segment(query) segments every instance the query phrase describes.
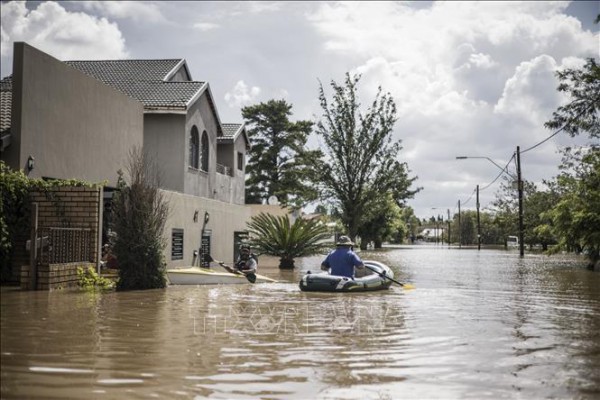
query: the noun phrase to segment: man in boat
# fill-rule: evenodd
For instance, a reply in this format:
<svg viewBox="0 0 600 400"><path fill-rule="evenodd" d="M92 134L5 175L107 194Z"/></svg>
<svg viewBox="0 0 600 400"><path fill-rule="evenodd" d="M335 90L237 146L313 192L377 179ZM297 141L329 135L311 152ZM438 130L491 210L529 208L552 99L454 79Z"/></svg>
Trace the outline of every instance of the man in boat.
<svg viewBox="0 0 600 400"><path fill-rule="evenodd" d="M340 236L336 245L336 249L328 254L328 255L321 265L321 270L330 270L330 275L345 276L353 279L355 275L355 268L359 269L363 269L364 265L361 259L353 250L353 246L354 244L348 236Z"/></svg>
<svg viewBox="0 0 600 400"><path fill-rule="evenodd" d="M257 258L251 251L251 247L247 244L242 244L240 247L240 254L237 260L234 265L234 269L237 271L247 275L247 274L251 273L255 274L257 269Z"/></svg>

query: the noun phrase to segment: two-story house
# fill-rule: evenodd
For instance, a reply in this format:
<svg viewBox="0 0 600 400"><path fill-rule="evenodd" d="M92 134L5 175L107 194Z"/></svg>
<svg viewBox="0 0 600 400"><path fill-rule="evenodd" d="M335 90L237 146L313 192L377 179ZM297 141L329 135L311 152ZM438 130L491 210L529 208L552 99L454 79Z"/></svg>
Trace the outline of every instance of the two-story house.
<svg viewBox="0 0 600 400"><path fill-rule="evenodd" d="M10 127L3 123L1 159L14 169L24 169L31 177L54 178L76 178L95 182L108 181L104 195L108 202L117 179L117 171L126 169L129 152L135 147L141 147L159 165L162 188L171 209L165 230L166 247L165 256L169 267L187 266L198 263L198 255L201 247L218 259L233 260L236 246L243 236L251 211L244 206L245 160L250 144L243 124L225 124L220 121L209 83L193 80L184 59L153 60L60 61L25 43L14 43L13 77L3 79L3 103L5 98L4 90L10 87L12 107L3 106L2 121L6 121L6 110L10 109Z"/></svg>

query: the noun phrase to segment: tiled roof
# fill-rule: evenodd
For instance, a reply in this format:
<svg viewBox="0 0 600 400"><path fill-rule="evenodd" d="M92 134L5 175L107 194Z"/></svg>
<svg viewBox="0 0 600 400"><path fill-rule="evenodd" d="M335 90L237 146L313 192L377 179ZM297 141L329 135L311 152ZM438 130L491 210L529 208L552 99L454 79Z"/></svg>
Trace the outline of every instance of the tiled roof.
<svg viewBox="0 0 600 400"><path fill-rule="evenodd" d="M238 137L242 133L246 143L246 146L249 150L250 144L247 134L245 130L245 125L237 123L222 123L222 136L217 137L217 143L225 144L226 143L233 143Z"/></svg>
<svg viewBox="0 0 600 400"><path fill-rule="evenodd" d="M12 91L12 76L7 76L0 81L0 134L3 135L10 131L11 123Z"/></svg>
<svg viewBox="0 0 600 400"><path fill-rule="evenodd" d="M228 138L226 137L232 138L237 134L239 130L242 126L242 124L232 123L224 123L222 124L223 130L223 138Z"/></svg>
<svg viewBox="0 0 600 400"><path fill-rule="evenodd" d="M109 61L66 61L65 63L111 86L144 104L146 109L168 108L185 110L188 104L198 96L205 86L205 82L193 81L166 81L175 70L185 65L184 60L111 60Z"/></svg>
<svg viewBox="0 0 600 400"><path fill-rule="evenodd" d="M179 59L168 59L166 60L115 60L93 61L65 61L65 63L106 83L124 81L164 81L167 77L183 60Z"/></svg>

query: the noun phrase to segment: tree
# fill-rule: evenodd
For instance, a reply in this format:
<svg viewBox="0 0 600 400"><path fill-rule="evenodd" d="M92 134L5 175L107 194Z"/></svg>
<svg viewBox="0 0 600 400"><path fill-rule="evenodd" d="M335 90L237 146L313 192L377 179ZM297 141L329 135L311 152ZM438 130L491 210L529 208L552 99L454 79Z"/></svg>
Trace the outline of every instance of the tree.
<svg viewBox="0 0 600 400"><path fill-rule="evenodd" d="M247 225L251 237L250 244L258 253L272 255L280 258L279 269L294 269L294 258L323 253L332 246L325 241L331 236L327 227L318 220L298 218L292 224L288 215L282 216L261 213L257 216L253 217Z"/></svg>
<svg viewBox="0 0 600 400"><path fill-rule="evenodd" d="M392 133L396 118L396 105L390 93L382 94L381 86L371 106L364 115L360 111L357 92L360 75L351 76L347 72L344 85L339 85L332 80L331 85L334 92L332 102L328 101L322 84L320 85L319 98L323 112L323 119L317 123L317 133L324 141L324 146L327 156L320 165L320 182L323 187L323 196L331 200L339 211L343 223L352 239L358 235L368 206L380 196L390 193L398 204L402 204L405 200L414 196L420 189L411 190L410 186L416 178L409 178L407 164L396 160L401 148L400 141L393 141Z"/></svg>
<svg viewBox="0 0 600 400"><path fill-rule="evenodd" d="M524 233L524 242L530 246L541 244L544 251L548 249L548 245L556 243L556 239L552 233L551 226L552 222L545 212L552 208L559 200L557 194L551 190L540 191L536 190L528 194L524 202L524 224L527 228Z"/></svg>
<svg viewBox="0 0 600 400"><path fill-rule="evenodd" d="M587 254L591 265L597 264L600 259L600 201L600 148L597 143L574 149L564 148L560 174L556 178L555 184L560 196L560 201L545 215L552 220L552 231L558 238L559 243L555 250L562 249L583 251ZM573 136L585 131L591 140L600 138L600 68L593 59L589 59L581 69L567 69L556 73L560 82L558 90L569 94L571 101L554 112L552 119L544 125L551 129L563 129Z"/></svg>
<svg viewBox="0 0 600 400"><path fill-rule="evenodd" d="M112 220L112 228L116 234L113 245L113 252L117 257L119 268L119 280L117 286L117 290L131 290L161 288L166 287L166 263L162 252L165 246L163 235L164 226L169 212L168 204L159 190L160 182L158 171L155 164L137 147L130 152L128 169L129 183L124 182L123 171L119 171L118 191L113 201Z"/></svg>
<svg viewBox="0 0 600 400"><path fill-rule="evenodd" d="M587 132L590 138L600 138L600 66L598 66L593 58L590 58L581 69L567 69L557 72L557 76L560 82L557 90L566 93L570 96L571 100L568 104L559 107L552 115L552 119L546 122L545 125L548 129L563 129L572 136L576 136L582 131Z"/></svg>
<svg viewBox="0 0 600 400"><path fill-rule="evenodd" d="M273 195L277 197L282 205L290 205L294 207L299 207L316 199L318 194L311 182L315 180L313 166L322 154L319 150L307 150L305 146L313 125L311 121L290 122L291 111L292 107L284 100L271 100L265 103L242 108L242 114L249 128L248 132L252 145L249 155L249 160L246 170L248 174L246 196L246 204L259 204Z"/></svg>
<svg viewBox="0 0 600 400"><path fill-rule="evenodd" d="M363 250L367 249L367 244L372 241L375 248L381 248L383 242L389 240L400 230L405 229L402 217L401 209L393 199L390 193L382 195L374 200L369 208L365 213L361 226L360 233L361 240L360 247Z"/></svg>
<svg viewBox="0 0 600 400"><path fill-rule="evenodd" d="M584 151L571 153L571 157L579 158L579 162L573 162L574 168L563 171L556 179L556 184L562 192L560 201L551 209L545 215L552 220L553 231L560 240L555 250L563 249L580 252L585 252L592 265L600 259L600 147L592 147Z"/></svg>
<svg viewBox="0 0 600 400"><path fill-rule="evenodd" d="M491 209L495 216L494 222L499 228L506 241L506 236L516 235L519 230L518 219L519 219L518 210L518 201L517 190L512 187L512 182L505 178L496 194L496 198L492 203ZM523 181L523 191L524 205L523 210L527 209L528 199L532 197L537 191L535 184L527 181ZM533 227L524 220L524 236L532 238L530 233ZM533 218L529 218L530 223ZM527 214L531 217L531 213Z"/></svg>

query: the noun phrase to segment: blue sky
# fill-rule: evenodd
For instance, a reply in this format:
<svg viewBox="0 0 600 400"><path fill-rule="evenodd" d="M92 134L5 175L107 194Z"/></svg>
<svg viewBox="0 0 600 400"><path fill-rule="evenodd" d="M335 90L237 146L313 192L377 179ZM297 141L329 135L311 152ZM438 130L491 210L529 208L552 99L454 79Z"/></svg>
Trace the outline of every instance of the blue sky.
<svg viewBox="0 0 600 400"><path fill-rule="evenodd" d="M518 146L526 149L552 134L542 126L556 107L568 100L556 92L556 69L581 66L587 57L598 57L600 46L598 26L592 23L600 11L599 1L459 2L214 2L79 1L75 2L1 2L1 76L12 73L12 42L22 40L61 60L165 58L186 58L194 80L209 81L222 122L242 122L240 107L282 97L293 105L293 119L318 120L321 116L318 100L319 83L342 82L345 72L362 73L360 96L363 104L369 104L379 86L393 95L398 107L398 117L393 136L404 144L399 158L407 163L422 190L410 203L419 217L429 217L447 209L455 213L458 200L466 203L478 183L483 188L497 176L498 168L484 159L457 161L454 157L463 155L487 157L504 166ZM573 139L562 134L522 156L523 178L537 183L556 175L559 161L558 147L585 142L585 138ZM481 192L482 208L493 200L498 183ZM312 136L309 143L312 148L321 145L319 138ZM474 208L475 202L470 199L462 208Z"/></svg>

